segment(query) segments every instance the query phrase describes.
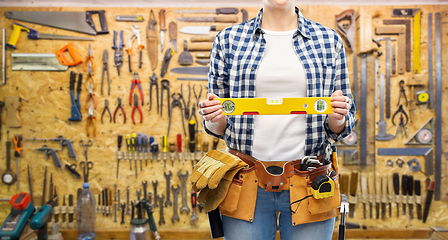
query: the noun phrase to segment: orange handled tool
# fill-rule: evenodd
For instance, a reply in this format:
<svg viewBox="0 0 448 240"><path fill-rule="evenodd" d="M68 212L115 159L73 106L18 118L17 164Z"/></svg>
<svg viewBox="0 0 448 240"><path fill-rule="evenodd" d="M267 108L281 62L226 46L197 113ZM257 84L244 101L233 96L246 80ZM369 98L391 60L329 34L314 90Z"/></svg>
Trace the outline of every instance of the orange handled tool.
<svg viewBox="0 0 448 240"><path fill-rule="evenodd" d="M68 44L60 49L61 50L56 51L55 54L57 58L62 65L70 66L74 66L79 64L83 62L82 60L73 46L73 45L74 44L70 43ZM70 55L73 60L73 62L69 62L66 58L64 54L65 51L68 51Z"/></svg>

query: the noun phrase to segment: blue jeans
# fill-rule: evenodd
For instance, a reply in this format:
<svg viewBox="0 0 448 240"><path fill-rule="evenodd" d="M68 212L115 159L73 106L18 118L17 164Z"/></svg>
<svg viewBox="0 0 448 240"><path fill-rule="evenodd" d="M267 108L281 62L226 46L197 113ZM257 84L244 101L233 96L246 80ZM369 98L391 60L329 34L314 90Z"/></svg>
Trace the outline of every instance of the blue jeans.
<svg viewBox="0 0 448 240"><path fill-rule="evenodd" d="M280 235L282 240L331 240L333 232L335 219L331 218L327 220L319 222L309 223L293 226L291 220L291 213L289 208L290 204L290 196L289 191L273 192L266 192L263 188L258 187L256 206L255 210L254 221L250 222L225 216L222 216L224 235L224 240L273 240L276 238L277 226L277 216L276 212L280 211L279 222L279 227Z"/></svg>

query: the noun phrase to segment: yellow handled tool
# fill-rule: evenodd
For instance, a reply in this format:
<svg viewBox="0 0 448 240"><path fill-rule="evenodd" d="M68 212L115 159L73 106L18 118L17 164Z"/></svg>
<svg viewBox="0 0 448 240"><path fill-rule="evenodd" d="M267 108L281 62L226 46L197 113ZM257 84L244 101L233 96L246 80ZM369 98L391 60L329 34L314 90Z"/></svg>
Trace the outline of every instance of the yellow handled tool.
<svg viewBox="0 0 448 240"><path fill-rule="evenodd" d="M332 114L332 110L330 97L304 97L302 98L217 98L216 100L221 101L223 113L225 115L279 115L302 114Z"/></svg>

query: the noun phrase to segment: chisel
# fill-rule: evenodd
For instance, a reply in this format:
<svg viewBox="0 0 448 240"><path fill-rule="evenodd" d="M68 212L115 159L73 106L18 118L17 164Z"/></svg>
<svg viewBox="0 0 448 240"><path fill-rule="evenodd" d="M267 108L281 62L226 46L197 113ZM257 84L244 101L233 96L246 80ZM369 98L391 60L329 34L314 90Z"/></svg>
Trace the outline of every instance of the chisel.
<svg viewBox="0 0 448 240"><path fill-rule="evenodd" d="M368 176L368 185L369 201L369 205L370 215L369 213L370 218L373 218L373 203L375 200L375 178L374 173L369 173Z"/></svg>
<svg viewBox="0 0 448 240"><path fill-rule="evenodd" d="M422 208L421 201L422 203L421 190L421 181L419 180L415 180L414 182L415 196L415 200L417 212L417 216L418 220L422 220Z"/></svg>
<svg viewBox="0 0 448 240"><path fill-rule="evenodd" d="M414 184L414 180L412 175L408 175L408 186L407 190L408 198L408 202L407 200L409 207L409 218L412 219L413 219L413 213L414 199L413 194Z"/></svg>
<svg viewBox="0 0 448 240"><path fill-rule="evenodd" d="M343 173L341 174L340 175L340 190L341 194L343 194L347 196L349 191L348 192L349 184L349 177L348 173Z"/></svg>
<svg viewBox="0 0 448 240"><path fill-rule="evenodd" d="M423 223L425 223L427 219L429 213L430 207L432 200L434 192L434 188L435 182L433 181L431 181L429 185L425 201L425 205L423 215Z"/></svg>
<svg viewBox="0 0 448 240"><path fill-rule="evenodd" d="M408 182L408 176L403 174L402 177L401 183L401 187L403 199L402 203L403 207L403 215L407 214L406 213L407 194Z"/></svg>
<svg viewBox="0 0 448 240"><path fill-rule="evenodd" d="M394 195L394 184L393 179L394 181L393 174L394 173L390 173L389 175L388 173L388 180L387 180L389 199L389 217L391 217L392 213L392 204L395 200Z"/></svg>
<svg viewBox="0 0 448 240"><path fill-rule="evenodd" d="M218 15L221 14L238 14L239 10L238 8L217 8L215 9L201 9L183 10L175 10L174 13L214 13Z"/></svg>
<svg viewBox="0 0 448 240"><path fill-rule="evenodd" d="M361 176L361 189L362 193L363 209L363 216L365 220L366 218L366 202L368 201L367 184L367 178L366 173L362 173Z"/></svg>
<svg viewBox="0 0 448 240"><path fill-rule="evenodd" d="M358 183L358 172L356 171L352 171L351 173L350 180L350 184L348 200L350 204L349 207L349 217L352 218L354 217L354 212L357 200L356 196Z"/></svg>
<svg viewBox="0 0 448 240"><path fill-rule="evenodd" d="M381 193L382 181L382 177L381 173L376 173L375 176L375 188L376 210L376 219L379 219L380 217L380 211Z"/></svg>
<svg viewBox="0 0 448 240"><path fill-rule="evenodd" d="M381 212L381 219L384 220L385 220L386 212L386 204L388 200L388 194L387 190L388 186L388 176L385 172L383 175L382 173L382 185L381 183L382 190L381 188L382 192Z"/></svg>
<svg viewBox="0 0 448 240"><path fill-rule="evenodd" d="M400 195L400 183L399 174L397 173L393 173L393 183L394 191L396 198L396 202L397 208L396 206L397 212L397 217L399 217L399 204L401 201L402 197Z"/></svg>

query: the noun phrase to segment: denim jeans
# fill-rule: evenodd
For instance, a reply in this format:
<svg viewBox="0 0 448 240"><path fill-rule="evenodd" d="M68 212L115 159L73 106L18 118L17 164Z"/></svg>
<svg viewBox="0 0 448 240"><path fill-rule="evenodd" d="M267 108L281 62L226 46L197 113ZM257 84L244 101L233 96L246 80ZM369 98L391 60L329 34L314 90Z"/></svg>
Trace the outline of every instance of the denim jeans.
<svg viewBox="0 0 448 240"><path fill-rule="evenodd" d="M290 204L290 196L289 191L273 192L267 192L262 188L258 186L257 198L254 218L253 222L246 221L225 216L222 216L224 235L224 240L273 240L276 238L277 226L277 216L276 212L280 211L279 222L279 227L280 235L282 240L331 240L333 232L335 219L331 218L325 221L309 223L293 226L291 220L291 213L289 208Z"/></svg>

